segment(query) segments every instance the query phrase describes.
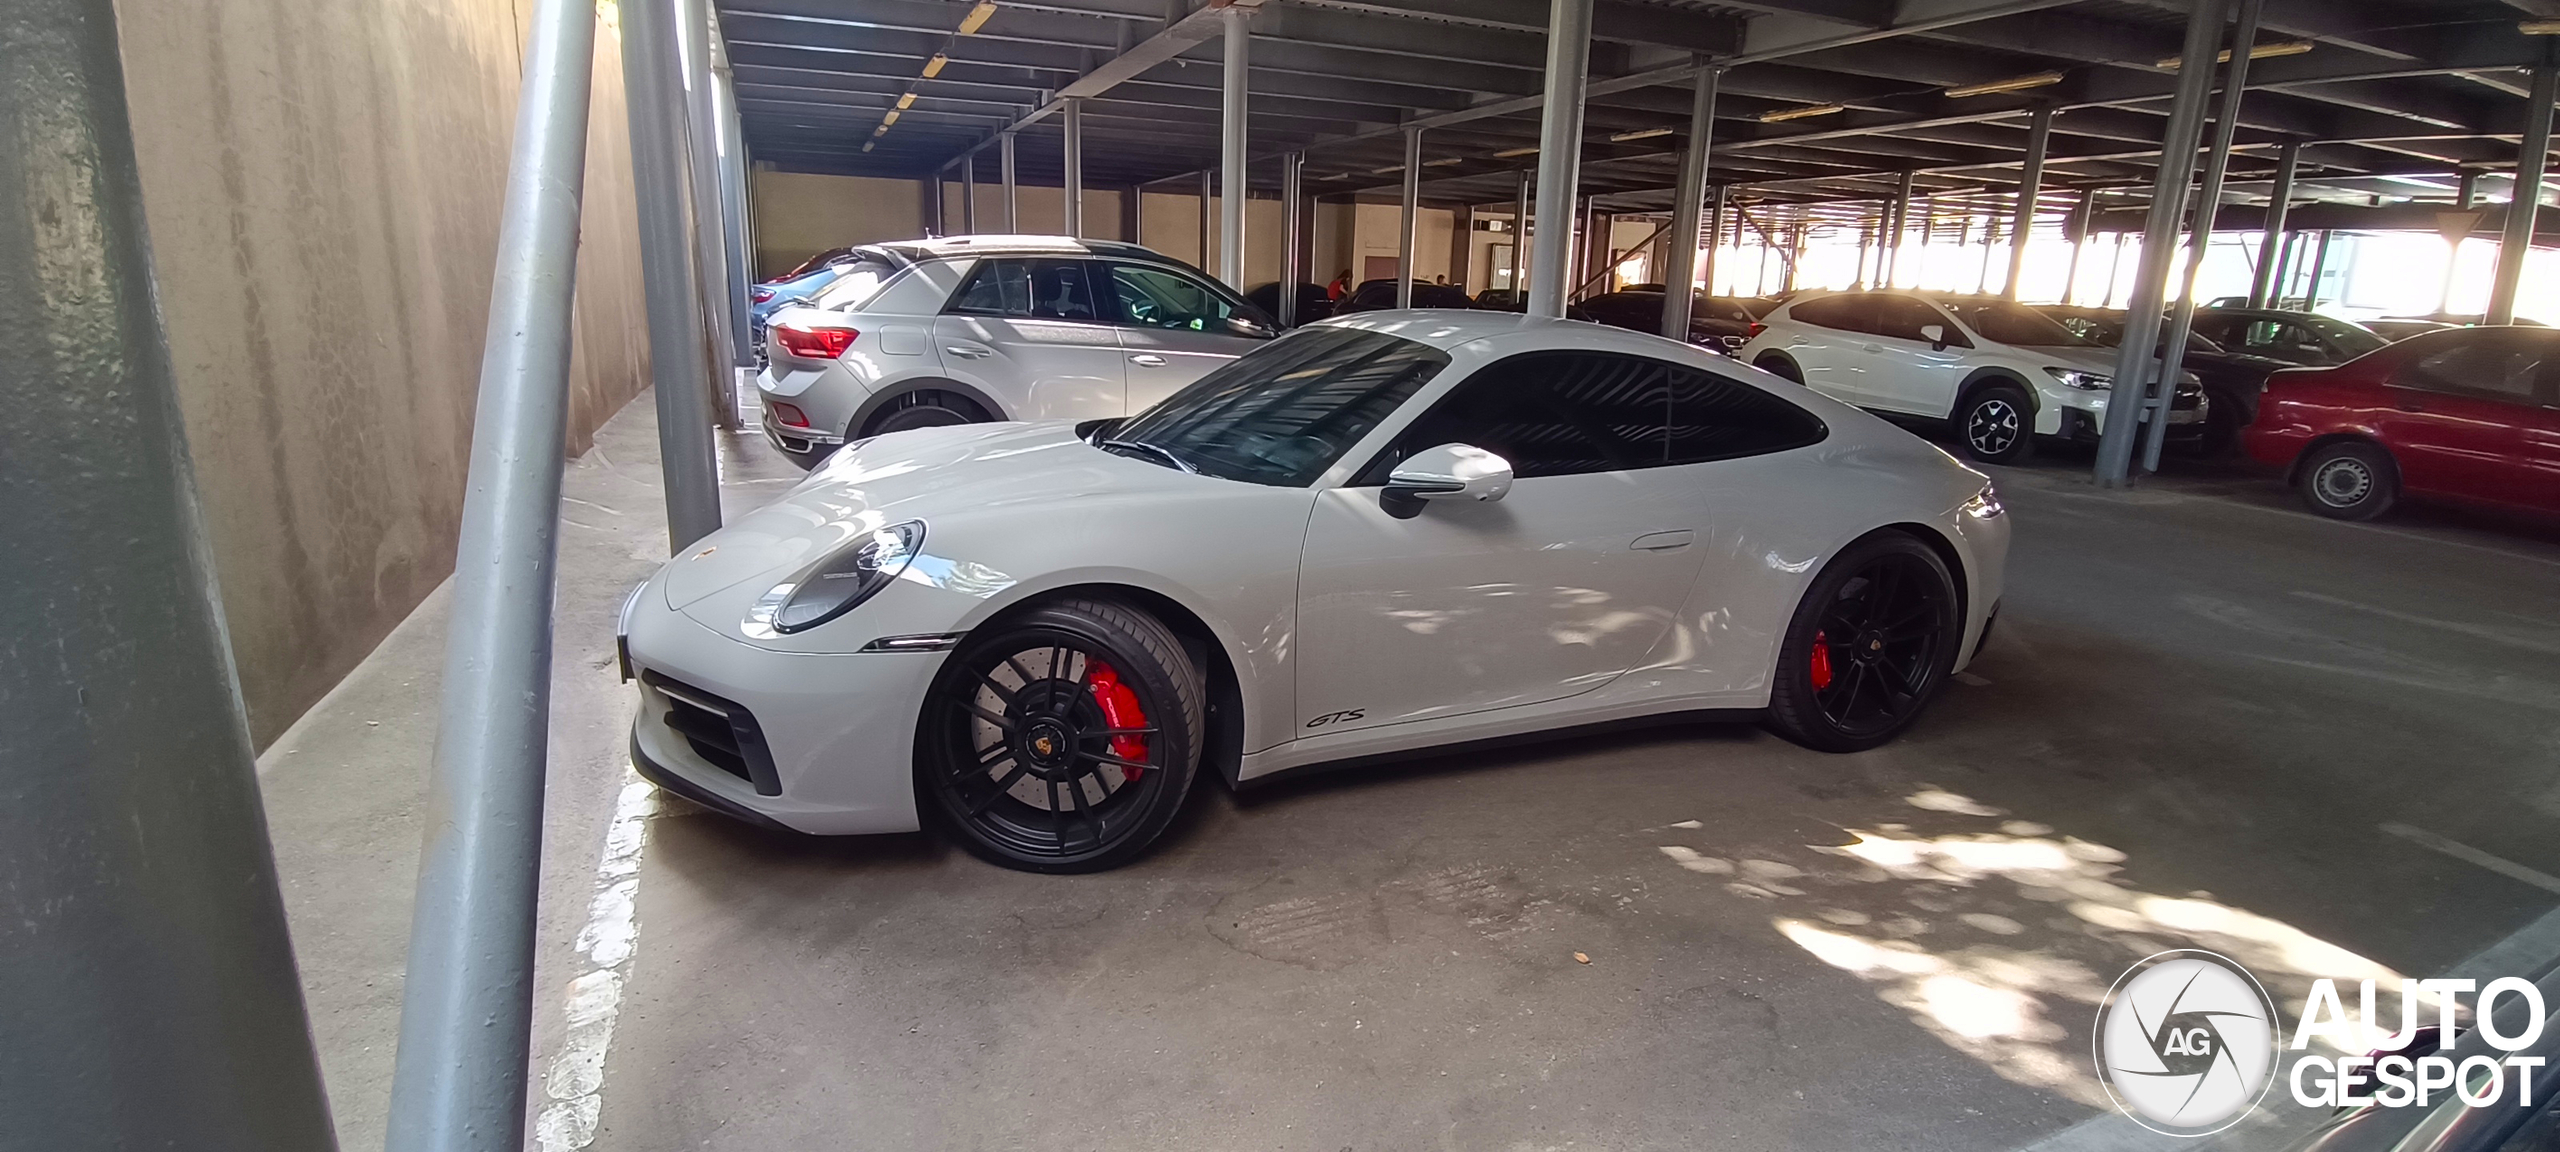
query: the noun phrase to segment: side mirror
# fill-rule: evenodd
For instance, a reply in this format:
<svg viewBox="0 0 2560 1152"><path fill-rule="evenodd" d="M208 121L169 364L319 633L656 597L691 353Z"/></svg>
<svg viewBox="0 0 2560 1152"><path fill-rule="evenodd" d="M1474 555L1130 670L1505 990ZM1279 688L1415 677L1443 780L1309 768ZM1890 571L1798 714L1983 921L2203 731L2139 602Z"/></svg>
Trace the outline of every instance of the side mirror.
<svg viewBox="0 0 2560 1152"><path fill-rule="evenodd" d="M1922 337L1928 340L1935 350L1943 351L1949 346L1946 337L1946 331L1943 325L1937 324L1928 324L1920 327L1919 331Z"/></svg>
<svg viewBox="0 0 2560 1152"><path fill-rule="evenodd" d="M1275 328L1245 316L1229 316L1226 321L1226 325L1231 333L1248 337L1263 338L1270 338L1277 335Z"/></svg>
<svg viewBox="0 0 2560 1152"><path fill-rule="evenodd" d="M1382 508L1400 519L1418 514L1424 502L1434 500L1500 501L1508 492L1514 480L1511 464L1494 453L1463 443L1449 443L1416 452L1398 465L1391 473L1381 497Z"/></svg>

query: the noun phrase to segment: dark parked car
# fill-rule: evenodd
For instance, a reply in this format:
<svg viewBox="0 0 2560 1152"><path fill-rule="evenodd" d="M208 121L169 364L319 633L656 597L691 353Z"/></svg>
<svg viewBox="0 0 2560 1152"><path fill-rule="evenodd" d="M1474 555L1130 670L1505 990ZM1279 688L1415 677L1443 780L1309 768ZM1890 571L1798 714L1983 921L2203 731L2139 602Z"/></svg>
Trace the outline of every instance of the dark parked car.
<svg viewBox="0 0 2560 1152"><path fill-rule="evenodd" d="M2193 335L2181 364L2201 382L2207 400L2206 427L2196 446L2199 453L2210 458L2225 456L2237 446L2240 432L2254 420L2262 387L2271 372L2293 366L2284 360L2230 352L2202 335ZM2037 309L2096 345L2119 347L2127 314L2125 310L2050 304Z"/></svg>
<svg viewBox="0 0 2560 1152"><path fill-rule="evenodd" d="M2362 321L2363 326L2388 340L2395 341L2430 332L2446 330L2458 326L2444 321L2421 318L2381 318Z"/></svg>
<svg viewBox="0 0 2560 1152"><path fill-rule="evenodd" d="M1518 311L1525 309L1525 293L1517 290L1489 288L1477 294L1471 305L1479 310Z"/></svg>
<svg viewBox="0 0 2560 1152"><path fill-rule="evenodd" d="M2253 458L2283 467L2311 510L2335 518L2361 520L2382 516L2404 495L2560 513L2560 330L2501 326L2454 329L2415 337L2322 370L2285 370L2272 375L2244 442Z"/></svg>
<svg viewBox="0 0 2560 1152"><path fill-rule="evenodd" d="M2390 341L2359 324L2313 313L2270 309L2212 308L2199 310L2194 316L2194 330L2228 351L2278 359L2293 365L2321 367L2343 363L2385 346Z"/></svg>
<svg viewBox="0 0 2560 1152"><path fill-rule="evenodd" d="M1388 278L1363 282L1333 308L1336 315L1365 311L1394 309L1397 305L1397 282ZM1412 308L1431 308L1466 309L1474 306L1462 288L1446 285L1418 282L1413 283Z"/></svg>
<svg viewBox="0 0 2560 1152"><path fill-rule="evenodd" d="M1296 311L1291 321L1298 326L1325 319L1334 313L1334 303L1323 285L1301 282L1296 285ZM1276 318L1281 316L1281 285L1275 281L1258 285L1245 292L1246 299L1265 314Z"/></svg>
<svg viewBox="0 0 2560 1152"><path fill-rule="evenodd" d="M1762 326L1734 299L1695 294L1689 328L1690 342L1728 353L1757 334ZM1580 303L1584 312L1595 322L1650 333L1660 333L1665 296L1661 290L1639 287L1589 297Z"/></svg>

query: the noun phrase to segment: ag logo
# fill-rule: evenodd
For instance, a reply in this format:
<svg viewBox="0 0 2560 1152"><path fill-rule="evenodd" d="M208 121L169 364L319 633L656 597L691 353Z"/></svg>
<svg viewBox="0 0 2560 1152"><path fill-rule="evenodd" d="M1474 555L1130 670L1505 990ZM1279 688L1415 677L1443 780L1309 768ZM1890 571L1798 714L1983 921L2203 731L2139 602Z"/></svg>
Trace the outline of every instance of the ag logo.
<svg viewBox="0 0 2560 1152"><path fill-rule="evenodd" d="M2144 1128L2182 1138L2206 1135L2233 1124L2257 1104L2271 1086L2276 1063L2275 1011L2269 995L2245 968L2218 954L2197 950L2173 950L2143 959L2118 980L2100 1006L2094 1040L2098 1077L2118 1106Z"/></svg>
<svg viewBox="0 0 2560 1152"><path fill-rule="evenodd" d="M1361 720L1366 712L1359 708L1320 715L1307 722L1305 727L1310 729L1330 724Z"/></svg>

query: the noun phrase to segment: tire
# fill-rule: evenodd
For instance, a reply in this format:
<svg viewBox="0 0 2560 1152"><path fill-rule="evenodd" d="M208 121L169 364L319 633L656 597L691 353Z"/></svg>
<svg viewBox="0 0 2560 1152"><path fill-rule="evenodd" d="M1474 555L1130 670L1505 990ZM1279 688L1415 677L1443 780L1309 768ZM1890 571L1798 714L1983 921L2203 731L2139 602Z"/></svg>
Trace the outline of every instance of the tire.
<svg viewBox="0 0 2560 1152"><path fill-rule="evenodd" d="M1804 382L1801 370L1790 358L1774 353L1765 353L1752 363L1754 367L1801 386Z"/></svg>
<svg viewBox="0 0 2560 1152"><path fill-rule="evenodd" d="M2309 510L2330 518L2353 521L2371 520L2386 514L2398 501L2400 485L2395 462L2386 449L2366 441L2339 441L2318 447L2306 454L2298 468L2296 486Z"/></svg>
<svg viewBox="0 0 2560 1152"><path fill-rule="evenodd" d="M1860 752L1887 743L1916 720L1946 681L1963 637L1955 583L1937 554L1920 541L1898 531L1880 531L1845 548L1817 576L1791 620L1781 646L1766 722L1777 733L1808 748L1832 752Z"/></svg>
<svg viewBox="0 0 2560 1152"><path fill-rule="evenodd" d="M1982 462L2009 465L2025 462L2033 453L2033 407L2027 395L2015 386L2003 384L1980 388L1966 397L1953 418L1953 431L1966 456Z"/></svg>
<svg viewBox="0 0 2560 1152"><path fill-rule="evenodd" d="M2194 455L2203 460L2219 460L2233 455L2239 443L2241 431L2247 422L2237 400L2226 399L2224 394L2208 393L2210 405L2204 429L2195 444Z"/></svg>
<svg viewBox="0 0 2560 1152"><path fill-rule="evenodd" d="M970 400L949 392L927 389L901 395L873 415L859 435L867 437L919 428L947 426L987 421L988 417Z"/></svg>
<svg viewBox="0 0 2560 1152"><path fill-rule="evenodd" d="M916 790L923 819L975 855L1008 869L1052 873L1090 872L1116 867L1141 855L1171 825L1197 774L1203 742L1205 683L1177 637L1154 617L1118 602L1079 598L1046 603L982 628L952 654L926 699L916 744Z"/></svg>

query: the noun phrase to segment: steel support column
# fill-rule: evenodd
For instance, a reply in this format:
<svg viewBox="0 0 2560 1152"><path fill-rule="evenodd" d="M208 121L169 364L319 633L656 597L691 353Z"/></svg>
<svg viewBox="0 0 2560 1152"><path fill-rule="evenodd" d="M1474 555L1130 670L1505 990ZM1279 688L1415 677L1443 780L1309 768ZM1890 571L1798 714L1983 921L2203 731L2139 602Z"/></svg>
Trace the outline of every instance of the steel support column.
<svg viewBox="0 0 2560 1152"><path fill-rule="evenodd" d="M2029 137L2010 230L2011 248L2004 280L2003 296L2013 301L2018 298L2028 244L2032 233L2054 113L2050 104L2037 106L2031 114Z"/></svg>
<svg viewBox="0 0 2560 1152"><path fill-rule="evenodd" d="M1013 132L1004 132L999 137L999 175L1002 188L1002 212L1003 232L1016 235L1019 231L1019 192L1016 163L1016 138Z"/></svg>
<svg viewBox="0 0 2560 1152"><path fill-rule="evenodd" d="M1213 266L1212 251L1212 239L1214 226L1213 205L1215 173L1205 169L1199 173L1199 227L1198 231L1199 247L1199 257L1198 266L1205 271Z"/></svg>
<svg viewBox="0 0 2560 1152"><path fill-rule="evenodd" d="M2202 128L2203 114L2224 29L2225 0L2194 0L2169 117L2163 132L2162 160L2156 171L2141 255L2127 305L2127 325L2120 343L2094 476L2101 485L2121 485L2127 481L2136 445L2137 421L2151 370L2168 283L2169 271Z"/></svg>
<svg viewBox="0 0 2560 1152"><path fill-rule="evenodd" d="M715 102L712 96L711 20L707 0L676 0L677 45L685 113L686 162L691 226L699 288L698 306L704 314L708 356L715 379L714 410L723 424L734 427L739 423L729 367L743 338L731 330L732 309L726 303L729 278L722 220Z"/></svg>
<svg viewBox="0 0 2560 1152"><path fill-rule="evenodd" d="M1296 326L1300 284L1306 280L1304 245L1306 233L1303 188L1304 153L1291 151L1282 157L1281 195L1283 203L1283 264L1279 281L1278 320L1284 329Z"/></svg>
<svg viewBox="0 0 2560 1152"><path fill-rule="evenodd" d="M1704 227L1704 247L1700 262L1700 279L1703 291L1710 296L1714 294L1717 259L1717 251L1721 244L1721 235L1725 221L1729 196L1728 186L1716 185L1709 190Z"/></svg>
<svg viewBox="0 0 2560 1152"><path fill-rule="evenodd" d="M1541 125L1535 233L1536 250L1530 271L1534 280L1526 312L1532 315L1560 318L1564 315L1574 229L1570 216L1576 201L1594 0L1551 0Z"/></svg>
<svg viewBox="0 0 2560 1152"><path fill-rule="evenodd" d="M281 897L153 282L114 6L104 0L23 0L0 11L0 200L0 484L0 634L7 636L0 683L11 721L0 733L0 989L0 1147L32 1150L178 1148L233 1152L324 1152L335 1146ZM575 82L576 113L586 99L585 31L538 23L532 54L543 92ZM571 180L559 206L574 233L582 120L544 136L567 153ZM525 1051L514 1050L519 1111Z"/></svg>
<svg viewBox="0 0 2560 1152"><path fill-rule="evenodd" d="M1690 122L1680 155L1669 240L1668 265L1662 280L1666 286L1661 332L1668 338L1687 342L1693 310L1706 177L1712 150L1714 112L1722 68L1703 66L1694 82Z"/></svg>
<svg viewBox="0 0 2560 1152"><path fill-rule="evenodd" d="M1887 288L1895 286L1899 283L1899 257L1906 243L1910 201L1914 190L1915 174L1906 170L1899 175L1897 186L1889 207L1886 229L1886 260L1881 278Z"/></svg>
<svg viewBox="0 0 2560 1152"><path fill-rule="evenodd" d="M688 240L682 122L683 90L679 82L673 6L638 2L622 9L621 41L648 329L671 554L720 526L712 420L716 382L705 379L703 320L694 291L696 279Z"/></svg>
<svg viewBox="0 0 2560 1152"><path fill-rule="evenodd" d="M2332 235L2332 230L2322 229L2315 244L2304 293L2303 311L2316 311L2321 299L2321 283L2324 276Z"/></svg>
<svg viewBox="0 0 2560 1152"><path fill-rule="evenodd" d="M2267 308L2271 293L2281 295L2283 285L2278 275L2282 261L2290 198L2298 170L2301 147L2300 142L2287 142L2281 148L2268 208L2262 223L2262 239L2249 297L2250 308Z"/></svg>
<svg viewBox="0 0 2560 1152"><path fill-rule="evenodd" d="M2236 0L2236 15L2231 34L2230 60L2224 71L2221 94L2190 231L2189 256L2180 279L2179 292L2161 352L2160 380L2149 400L2151 421L2147 424L2142 458L2144 471L2156 471L2165 440L2166 426L2193 321L2195 287L2215 229L2230 151L2244 98L2250 57L2263 0Z"/></svg>
<svg viewBox="0 0 2560 1152"><path fill-rule="evenodd" d="M1528 252L1532 187L1534 176L1532 170L1523 169L1518 174L1513 221L1514 237L1509 268L1509 289L1515 302L1525 301L1526 286L1523 282L1524 263Z"/></svg>
<svg viewBox="0 0 2560 1152"><path fill-rule="evenodd" d="M973 234L977 233L975 203L976 198L975 159L973 154L961 160L963 197L962 214L962 227L965 233Z"/></svg>
<svg viewBox="0 0 2560 1152"><path fill-rule="evenodd" d="M945 218L946 214L946 202L945 183L939 172L928 174L920 180L921 190L922 212L926 233L931 236L942 236L948 234Z"/></svg>
<svg viewBox="0 0 2560 1152"><path fill-rule="evenodd" d="M1084 236L1083 221L1083 182L1081 146L1081 98L1070 97L1063 102L1063 218L1063 229L1067 236L1080 239Z"/></svg>
<svg viewBox="0 0 2560 1152"><path fill-rule="evenodd" d="M2077 303L2077 278L2085 252L2094 210L2095 190L2084 190L2079 196L2069 217L2069 239L2071 250L2066 270L2065 287L2062 302L2067 305Z"/></svg>
<svg viewBox="0 0 2560 1152"><path fill-rule="evenodd" d="M749 368L754 364L749 294L754 277L746 237L745 147L738 117L733 74L727 59L725 42L716 26L709 30L714 136L717 146L716 186L718 191L720 240L726 273L724 302L729 315L730 368Z"/></svg>
<svg viewBox="0 0 2560 1152"><path fill-rule="evenodd" d="M1409 127L1404 132L1405 141L1400 207L1398 281L1395 298L1397 309L1412 308L1414 278L1417 274L1416 255L1421 157L1421 129Z"/></svg>
<svg viewBox="0 0 2560 1152"><path fill-rule="evenodd" d="M2554 64L2548 44L2544 61L2534 72L2524 134L2498 258L2494 269L2492 289L2484 324L2512 324L2523 267L2531 250L2553 124L2555 101L2560 101L2560 65Z"/></svg>
<svg viewBox="0 0 2560 1152"><path fill-rule="evenodd" d="M457 554L432 784L421 810L431 815L417 883L386 1143L390 1152L517 1152L523 1141L551 665L555 555L594 14L586 0L542 0L534 11L506 194ZM662 424L671 415L685 425L679 444L702 448L704 495L708 495L709 424L698 382L699 312L686 288L679 135L671 121L682 107L670 6L625 5L622 26L650 319L677 321L675 347L652 350L689 365L657 376ZM686 401L668 412L671 388Z"/></svg>
<svg viewBox="0 0 2560 1152"><path fill-rule="evenodd" d="M2478 189L2481 173L2478 169L2465 168L2459 171L2457 178L2456 209L2466 211L2476 208L2478 200Z"/></svg>
<svg viewBox="0 0 2560 1152"><path fill-rule="evenodd" d="M1223 85L1221 141L1221 185L1228 191L1220 212L1219 278L1240 292L1245 288L1246 224L1249 185L1247 173L1248 25L1249 8L1230 6L1223 15Z"/></svg>

